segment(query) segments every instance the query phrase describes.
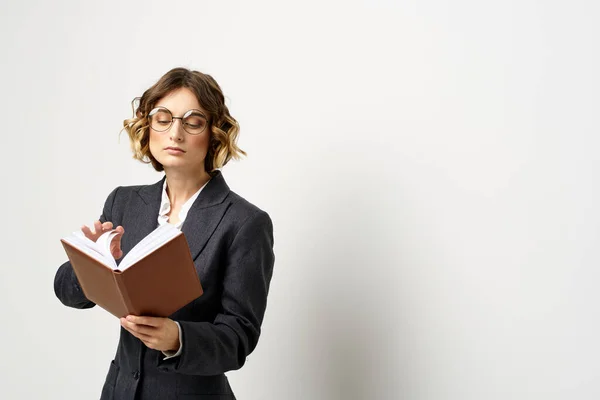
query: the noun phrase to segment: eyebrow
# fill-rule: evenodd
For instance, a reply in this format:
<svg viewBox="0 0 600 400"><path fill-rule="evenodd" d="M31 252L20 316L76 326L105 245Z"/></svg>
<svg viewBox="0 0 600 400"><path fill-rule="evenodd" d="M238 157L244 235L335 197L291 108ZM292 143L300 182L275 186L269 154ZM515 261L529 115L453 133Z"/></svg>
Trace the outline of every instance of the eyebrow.
<svg viewBox="0 0 600 400"><path fill-rule="evenodd" d="M189 115L194 115L198 114L203 117L206 118L207 118L205 114L199 110L197 109L191 109L187 111L186 112L186 113L190 111L194 111ZM184 114L185 116L185 113Z"/></svg>
<svg viewBox="0 0 600 400"><path fill-rule="evenodd" d="M196 109L192 108L184 112L183 115L184 115L190 111L194 111L189 115L199 115L206 119L208 119L208 118L205 113L198 109ZM172 115L173 113L170 109L165 106L156 105L155 108L162 108L168 110Z"/></svg>

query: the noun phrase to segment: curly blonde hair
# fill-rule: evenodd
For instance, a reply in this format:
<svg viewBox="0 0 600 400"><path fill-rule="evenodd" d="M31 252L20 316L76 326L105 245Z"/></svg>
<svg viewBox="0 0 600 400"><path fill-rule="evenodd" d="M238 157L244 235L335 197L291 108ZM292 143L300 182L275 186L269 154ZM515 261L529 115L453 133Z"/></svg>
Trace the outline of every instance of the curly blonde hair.
<svg viewBox="0 0 600 400"><path fill-rule="evenodd" d="M155 84L145 91L141 97L137 97L132 101L133 117L123 121L124 130L128 133L133 154L133 158L145 163L151 163L156 171L164 171L163 166L152 156L150 149L148 113L154 108L158 101L174 90L181 88L187 88L194 93L203 109L209 114L210 137L208 151L205 160L205 171L212 175L225 165L232 158L238 159L247 154L238 147L236 143L240 128L238 123L230 114L224 100L224 96L219 85L211 76L200 72L178 67L171 70L161 77Z"/></svg>

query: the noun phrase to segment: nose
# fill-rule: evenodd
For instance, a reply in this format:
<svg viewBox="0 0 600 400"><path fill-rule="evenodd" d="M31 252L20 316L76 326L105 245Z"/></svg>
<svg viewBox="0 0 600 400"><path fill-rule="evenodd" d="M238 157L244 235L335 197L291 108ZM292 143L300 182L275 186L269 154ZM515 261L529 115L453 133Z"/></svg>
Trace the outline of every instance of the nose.
<svg viewBox="0 0 600 400"><path fill-rule="evenodd" d="M181 123L181 119L178 119L174 118L172 124L169 129L170 138L173 140L177 140L181 141L183 139L183 135Z"/></svg>

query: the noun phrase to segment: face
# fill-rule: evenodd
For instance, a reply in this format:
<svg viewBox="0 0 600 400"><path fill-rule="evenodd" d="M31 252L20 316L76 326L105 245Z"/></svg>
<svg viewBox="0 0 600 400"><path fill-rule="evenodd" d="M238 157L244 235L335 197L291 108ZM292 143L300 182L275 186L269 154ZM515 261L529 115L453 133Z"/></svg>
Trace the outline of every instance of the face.
<svg viewBox="0 0 600 400"><path fill-rule="evenodd" d="M180 88L171 92L159 100L154 107L163 107L169 110L174 118L172 124L168 129L161 132L150 127L150 152L157 161L163 165L165 172L174 171L193 174L204 172L204 163L208 148L210 136L210 125L206 127L200 134L192 135L185 130L183 125L185 120L177 118L182 117L190 110L199 110L207 120L209 115L200 105L195 95L188 88ZM199 118L198 113L191 113L196 115L188 121L187 129L193 133ZM168 119L164 117L165 113L156 120L166 128Z"/></svg>

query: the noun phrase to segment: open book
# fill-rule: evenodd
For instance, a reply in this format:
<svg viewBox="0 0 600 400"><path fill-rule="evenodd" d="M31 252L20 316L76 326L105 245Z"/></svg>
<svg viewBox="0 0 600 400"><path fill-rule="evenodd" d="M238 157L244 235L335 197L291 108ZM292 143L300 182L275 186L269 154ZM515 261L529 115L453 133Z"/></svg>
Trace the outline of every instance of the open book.
<svg viewBox="0 0 600 400"><path fill-rule="evenodd" d="M163 317L167 317L196 298L202 295L203 291L184 234L172 225L167 223L157 228L132 248L118 265L110 251L110 243L117 233L113 230L105 233L95 242L89 239L80 231L60 239L86 298L118 317L122 317L130 314Z"/></svg>

